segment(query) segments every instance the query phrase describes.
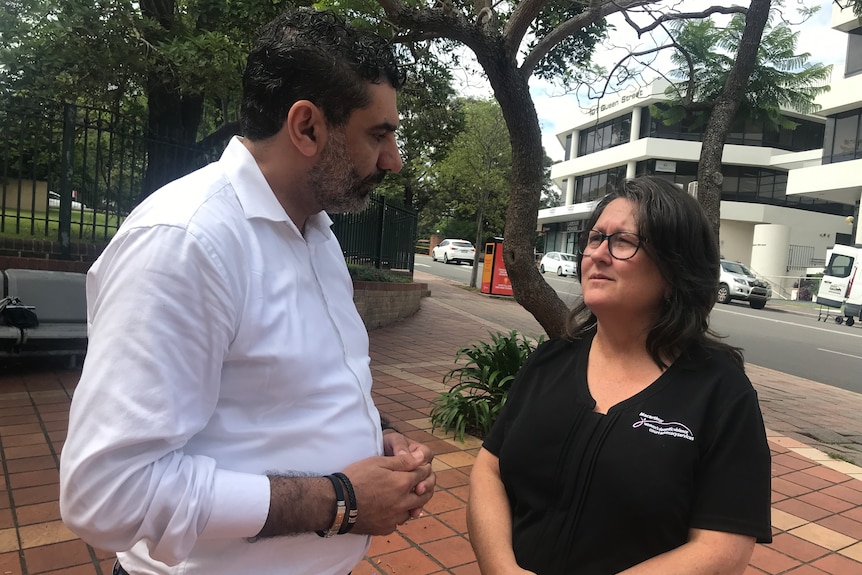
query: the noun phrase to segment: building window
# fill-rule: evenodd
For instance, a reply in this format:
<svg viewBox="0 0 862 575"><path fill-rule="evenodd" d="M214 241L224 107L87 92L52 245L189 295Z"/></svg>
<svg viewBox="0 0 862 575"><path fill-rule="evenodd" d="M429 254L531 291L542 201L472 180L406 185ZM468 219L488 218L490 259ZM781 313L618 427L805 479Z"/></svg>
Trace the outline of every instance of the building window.
<svg viewBox="0 0 862 575"><path fill-rule="evenodd" d="M626 167L625 165L602 171L577 177L575 181L575 197L573 203L575 204L593 201L600 199L614 188L626 178Z"/></svg>
<svg viewBox="0 0 862 575"><path fill-rule="evenodd" d="M829 138L824 142L823 151L823 164L834 163L853 160L862 158L862 117L862 109L859 109L832 116L827 119L826 132Z"/></svg>
<svg viewBox="0 0 862 575"><path fill-rule="evenodd" d="M578 145L577 156L583 156L629 142L631 133L631 113L602 123L586 129L581 130Z"/></svg>
<svg viewBox="0 0 862 575"><path fill-rule="evenodd" d="M567 160L571 159L571 151L573 136L572 132L566 135L565 142L565 155L564 159Z"/></svg>
<svg viewBox="0 0 862 575"><path fill-rule="evenodd" d="M777 130L767 130L762 122L735 120L732 124L725 143L762 147L771 147L791 151L806 151L822 148L824 140L824 125L809 120L787 117L795 125L795 129L781 128ZM702 131L690 129L690 122L684 121L668 126L651 116L647 107L642 116L640 136L689 141L702 141Z"/></svg>
<svg viewBox="0 0 862 575"><path fill-rule="evenodd" d="M848 40L847 55L845 61L845 77L849 77L857 74L862 73L862 28L858 28L848 33Z"/></svg>

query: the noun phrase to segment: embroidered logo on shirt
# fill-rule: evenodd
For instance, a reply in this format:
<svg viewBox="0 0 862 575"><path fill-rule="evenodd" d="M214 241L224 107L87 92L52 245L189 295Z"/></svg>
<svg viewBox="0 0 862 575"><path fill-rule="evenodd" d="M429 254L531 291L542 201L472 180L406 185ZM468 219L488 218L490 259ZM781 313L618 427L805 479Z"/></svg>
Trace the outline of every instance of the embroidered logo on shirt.
<svg viewBox="0 0 862 575"><path fill-rule="evenodd" d="M652 433L658 435L677 437L691 441L694 441L694 436L691 430L683 424L678 422L665 422L662 418L641 412L639 421L635 422L632 427L637 428L642 426L648 429Z"/></svg>

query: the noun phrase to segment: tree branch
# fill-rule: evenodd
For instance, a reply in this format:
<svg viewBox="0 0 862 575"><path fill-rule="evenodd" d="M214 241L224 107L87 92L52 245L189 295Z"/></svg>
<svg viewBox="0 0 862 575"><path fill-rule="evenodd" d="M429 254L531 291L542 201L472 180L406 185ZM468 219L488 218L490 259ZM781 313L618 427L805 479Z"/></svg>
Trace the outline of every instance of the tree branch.
<svg viewBox="0 0 862 575"><path fill-rule="evenodd" d="M637 32L639 37L648 32L653 30L666 22L681 20L704 19L715 14L748 14L748 9L741 6L724 7L720 6L713 6L701 12L692 12L666 13L656 17L652 23L642 28L632 21L624 11L624 17L631 28Z"/></svg>
<svg viewBox="0 0 862 575"><path fill-rule="evenodd" d="M529 77L538 63L546 55L558 44L581 29L600 21L612 14L648 4L653 0L626 0L612 1L598 3L592 2L589 8L584 12L559 25L536 44L532 51L527 55L520 67L520 71L524 77Z"/></svg>
<svg viewBox="0 0 862 575"><path fill-rule="evenodd" d="M508 51L512 54L516 54L525 34L533 20L539 15L546 4L548 0L524 0L516 5L504 29L503 34L504 41Z"/></svg>

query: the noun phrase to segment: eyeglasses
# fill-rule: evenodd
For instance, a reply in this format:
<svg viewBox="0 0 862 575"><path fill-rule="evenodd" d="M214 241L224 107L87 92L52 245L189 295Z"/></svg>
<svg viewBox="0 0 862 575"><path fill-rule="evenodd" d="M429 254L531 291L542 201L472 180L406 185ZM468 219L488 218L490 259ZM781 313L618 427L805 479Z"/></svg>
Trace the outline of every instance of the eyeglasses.
<svg viewBox="0 0 862 575"><path fill-rule="evenodd" d="M586 250L595 251L606 239L608 242L608 250L611 256L618 260L626 260L630 259L636 255L642 242L646 240L637 234L629 232L618 232L611 234L603 234L597 231L593 230L587 233L582 233L579 239L579 250L582 255L589 255Z"/></svg>

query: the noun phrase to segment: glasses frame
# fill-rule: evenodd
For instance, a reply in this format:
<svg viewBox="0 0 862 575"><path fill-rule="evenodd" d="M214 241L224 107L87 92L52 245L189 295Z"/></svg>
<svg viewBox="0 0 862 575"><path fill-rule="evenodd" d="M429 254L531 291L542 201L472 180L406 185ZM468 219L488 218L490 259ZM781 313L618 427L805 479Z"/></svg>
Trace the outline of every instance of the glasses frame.
<svg viewBox="0 0 862 575"><path fill-rule="evenodd" d="M582 249L580 240L577 247L582 256L589 256L592 254L586 252L586 243L588 243L590 236L600 237L601 241L593 250L598 249L606 240L608 243L608 253L615 259L619 261L626 261L631 259L637 254L642 243L647 242L646 238L633 232L624 231L620 231L609 234L604 234L596 230L592 230L585 233L584 237L588 239L584 241L584 246ZM612 246L614 243L611 238L618 237L623 234L634 236L638 238L638 242L633 253L629 256L625 257L619 257L614 254Z"/></svg>

